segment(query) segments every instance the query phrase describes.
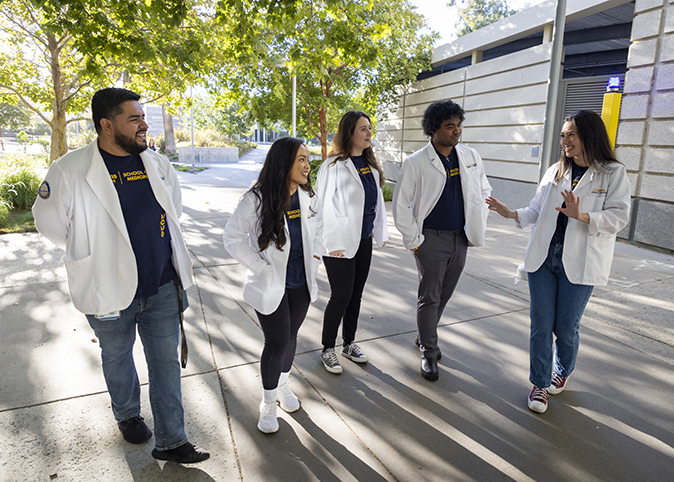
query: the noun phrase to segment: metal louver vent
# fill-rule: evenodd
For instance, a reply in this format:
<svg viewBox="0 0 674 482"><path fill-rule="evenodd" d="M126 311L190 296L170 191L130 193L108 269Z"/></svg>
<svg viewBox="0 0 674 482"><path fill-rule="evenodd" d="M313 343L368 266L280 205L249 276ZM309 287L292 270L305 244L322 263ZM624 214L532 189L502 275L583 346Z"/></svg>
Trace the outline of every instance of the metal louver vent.
<svg viewBox="0 0 674 482"><path fill-rule="evenodd" d="M568 82L565 97L564 114L563 118L579 110L591 110L596 112L601 115L603 103L603 97L606 92L607 78L602 77L586 79L582 82ZM620 91L622 91L624 80L624 75L621 75L621 86Z"/></svg>

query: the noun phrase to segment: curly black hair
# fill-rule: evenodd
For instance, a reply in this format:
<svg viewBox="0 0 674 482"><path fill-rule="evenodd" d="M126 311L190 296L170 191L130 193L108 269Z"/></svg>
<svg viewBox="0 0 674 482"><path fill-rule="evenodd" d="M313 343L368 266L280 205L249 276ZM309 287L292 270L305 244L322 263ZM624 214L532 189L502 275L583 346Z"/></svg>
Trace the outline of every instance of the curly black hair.
<svg viewBox="0 0 674 482"><path fill-rule="evenodd" d="M442 123L454 117L458 117L462 123L464 120L464 111L461 106L451 100L447 99L431 103L425 111L422 121L422 127L425 135L432 136L440 127Z"/></svg>

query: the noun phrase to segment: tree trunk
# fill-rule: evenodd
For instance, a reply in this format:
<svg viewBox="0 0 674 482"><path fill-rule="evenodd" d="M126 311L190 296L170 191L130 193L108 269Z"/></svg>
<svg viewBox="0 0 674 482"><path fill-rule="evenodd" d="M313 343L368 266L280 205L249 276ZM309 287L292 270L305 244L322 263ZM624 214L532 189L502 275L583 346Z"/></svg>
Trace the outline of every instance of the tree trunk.
<svg viewBox="0 0 674 482"><path fill-rule="evenodd" d="M164 130L165 145L164 149L164 153L170 157L171 154L175 155L177 152L175 140L175 136L173 124L173 117L168 111L166 107L162 104L162 110Z"/></svg>
<svg viewBox="0 0 674 482"><path fill-rule="evenodd" d="M52 79L54 92L53 107L53 116L50 125L52 130L51 139L50 163L64 155L67 151L66 114L65 104L63 100L64 94L60 65L60 49L58 45L58 40L54 34L47 34L48 44L48 49L50 53L50 59Z"/></svg>
<svg viewBox="0 0 674 482"><path fill-rule="evenodd" d="M68 150L67 144L66 121L66 115L64 107L61 102L54 102L54 116L51 123L49 124L52 130L50 152L50 163L64 155Z"/></svg>
<svg viewBox="0 0 674 482"><path fill-rule="evenodd" d="M322 106L319 110L319 124L320 136L321 152L323 161L327 160L327 134L328 136L327 127L327 114L326 107Z"/></svg>

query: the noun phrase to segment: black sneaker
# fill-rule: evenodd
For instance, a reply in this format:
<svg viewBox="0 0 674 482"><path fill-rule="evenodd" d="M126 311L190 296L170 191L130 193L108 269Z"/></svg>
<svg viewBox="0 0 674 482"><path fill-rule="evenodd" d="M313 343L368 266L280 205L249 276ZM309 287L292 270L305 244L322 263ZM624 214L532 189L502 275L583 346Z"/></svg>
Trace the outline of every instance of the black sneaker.
<svg viewBox="0 0 674 482"><path fill-rule="evenodd" d="M140 444L145 442L152 437L152 432L144 422L142 417L139 415L120 422L118 422L118 427L122 433L124 439L128 442L134 444Z"/></svg>
<svg viewBox="0 0 674 482"><path fill-rule="evenodd" d="M173 449L162 451L155 449L152 452L152 456L157 459L183 464L201 462L207 460L210 456L210 452L195 446L188 442L187 442Z"/></svg>

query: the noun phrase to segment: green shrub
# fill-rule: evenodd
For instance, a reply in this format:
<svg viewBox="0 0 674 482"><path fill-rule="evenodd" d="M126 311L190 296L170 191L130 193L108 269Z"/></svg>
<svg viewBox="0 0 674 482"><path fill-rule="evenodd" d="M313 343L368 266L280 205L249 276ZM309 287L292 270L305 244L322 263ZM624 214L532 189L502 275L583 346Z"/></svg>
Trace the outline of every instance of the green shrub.
<svg viewBox="0 0 674 482"><path fill-rule="evenodd" d="M41 169L49 166L48 160L46 159L44 155L29 154L5 154L0 156L0 177L7 172L17 170L24 168L36 169Z"/></svg>
<svg viewBox="0 0 674 482"><path fill-rule="evenodd" d="M42 162L30 156L15 156L4 156L0 161L0 201L4 201L10 209L30 209L37 196L38 190L42 180L40 176L35 172L35 167L39 167Z"/></svg>
<svg viewBox="0 0 674 482"><path fill-rule="evenodd" d="M94 141L97 137L97 132L94 130L81 130L79 135L68 135L68 148L72 150L72 149L76 149L87 145Z"/></svg>
<svg viewBox="0 0 674 482"><path fill-rule="evenodd" d="M392 201L394 188L387 184L382 185L382 190L385 203L386 202Z"/></svg>
<svg viewBox="0 0 674 482"><path fill-rule="evenodd" d="M1 228L5 227L9 216L9 206L7 202L0 200L0 228Z"/></svg>
<svg viewBox="0 0 674 482"><path fill-rule="evenodd" d="M191 133L190 131L174 129L174 138L176 143L181 142L190 142L191 140ZM196 141L195 144L196 146Z"/></svg>
<svg viewBox="0 0 674 482"><path fill-rule="evenodd" d="M232 140L231 143L233 143L235 147L239 147L238 148L239 157L241 157L245 154L253 149L258 148L256 143L244 140Z"/></svg>
<svg viewBox="0 0 674 482"><path fill-rule="evenodd" d="M316 188L316 179L318 171L322 163L322 159L318 159L316 160L311 160L309 164L310 164L311 169L310 174L310 179L312 187Z"/></svg>

